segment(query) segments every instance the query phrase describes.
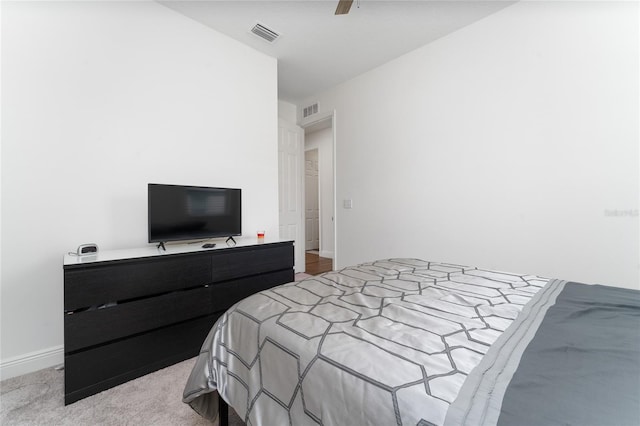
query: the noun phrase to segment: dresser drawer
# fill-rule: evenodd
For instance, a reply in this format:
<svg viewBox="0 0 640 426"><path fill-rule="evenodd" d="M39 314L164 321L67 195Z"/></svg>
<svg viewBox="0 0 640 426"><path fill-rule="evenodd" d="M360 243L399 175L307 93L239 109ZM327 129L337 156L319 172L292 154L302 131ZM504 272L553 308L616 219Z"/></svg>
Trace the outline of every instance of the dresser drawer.
<svg viewBox="0 0 640 426"><path fill-rule="evenodd" d="M64 280L65 284L64 307L66 311L146 296L207 284L211 279L211 257L206 255L192 256L185 257L157 258L150 260L144 260L129 262L116 262L105 265L87 267L80 269L65 269Z"/></svg>
<svg viewBox="0 0 640 426"><path fill-rule="evenodd" d="M69 355L65 355L65 404L69 404L82 398L99 392L145 374L173 364L197 355L209 331L218 317L213 315L177 324L140 335ZM177 388L184 384L176 384Z"/></svg>
<svg viewBox="0 0 640 426"><path fill-rule="evenodd" d="M280 271L253 276L213 285L214 291L212 298L213 311L223 311L229 308L237 302L247 297L260 291L265 290L284 283L290 282L294 280L294 273L292 268L288 270Z"/></svg>
<svg viewBox="0 0 640 426"><path fill-rule="evenodd" d="M282 245L272 245L241 251L231 251L228 253L223 253L212 258L212 269L213 281L221 281L241 277L286 269L292 269L294 253L292 244L284 244Z"/></svg>
<svg viewBox="0 0 640 426"><path fill-rule="evenodd" d="M79 312L65 315L65 352L71 352L84 348L151 330L214 312L212 308L212 287L203 287L196 289L173 292L164 295L121 304L105 308Z"/></svg>

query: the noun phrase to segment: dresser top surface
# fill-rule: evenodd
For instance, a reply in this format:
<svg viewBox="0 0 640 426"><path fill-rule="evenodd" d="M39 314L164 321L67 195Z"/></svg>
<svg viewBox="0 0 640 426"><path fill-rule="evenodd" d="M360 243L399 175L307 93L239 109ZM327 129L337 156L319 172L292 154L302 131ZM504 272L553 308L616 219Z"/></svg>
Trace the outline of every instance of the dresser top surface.
<svg viewBox="0 0 640 426"><path fill-rule="evenodd" d="M260 241L255 237L234 237L235 245L230 241L228 245L224 240L215 240L215 247L209 248L202 248L203 244L212 242L214 241L201 241L194 243L165 243L166 251L161 248L156 248L157 243L150 244L144 247L113 250L100 250L96 253L81 256L71 253L64 254L63 266L80 265L129 259L170 256L178 254L195 253L202 253L243 247L261 246L294 241L287 239L267 238Z"/></svg>

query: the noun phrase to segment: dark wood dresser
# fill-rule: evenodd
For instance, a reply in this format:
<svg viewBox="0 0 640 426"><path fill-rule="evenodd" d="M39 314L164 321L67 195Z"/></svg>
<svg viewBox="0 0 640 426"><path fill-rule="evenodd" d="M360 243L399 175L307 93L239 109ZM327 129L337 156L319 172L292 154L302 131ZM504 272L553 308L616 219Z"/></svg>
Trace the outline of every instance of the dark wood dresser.
<svg viewBox="0 0 640 426"><path fill-rule="evenodd" d="M230 306L247 296L265 289L294 280L294 250L292 241L281 241L257 244L254 238L253 243L240 243L236 246L204 250L199 248L172 250L166 253L151 249L113 251L82 257L65 256L64 273L64 346L65 368L65 405L132 379L197 355L208 332L218 317Z"/></svg>

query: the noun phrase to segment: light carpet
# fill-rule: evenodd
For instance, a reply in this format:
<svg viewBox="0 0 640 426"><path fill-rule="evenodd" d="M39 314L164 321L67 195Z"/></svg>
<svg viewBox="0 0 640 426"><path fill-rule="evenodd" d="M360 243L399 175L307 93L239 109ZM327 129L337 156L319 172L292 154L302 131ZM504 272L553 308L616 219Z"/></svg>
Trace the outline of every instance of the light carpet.
<svg viewBox="0 0 640 426"><path fill-rule="evenodd" d="M194 358L130 381L64 407L64 372L51 368L13 378L0 382L0 424L4 426L13 425L161 425L210 426L214 424L202 418L189 407L181 401L183 389L194 362ZM242 420L230 408L229 419L229 426L244 426Z"/></svg>
<svg viewBox="0 0 640 426"><path fill-rule="evenodd" d="M295 276L295 281L301 281L305 279L313 277L312 275L302 272L300 273L296 273Z"/></svg>

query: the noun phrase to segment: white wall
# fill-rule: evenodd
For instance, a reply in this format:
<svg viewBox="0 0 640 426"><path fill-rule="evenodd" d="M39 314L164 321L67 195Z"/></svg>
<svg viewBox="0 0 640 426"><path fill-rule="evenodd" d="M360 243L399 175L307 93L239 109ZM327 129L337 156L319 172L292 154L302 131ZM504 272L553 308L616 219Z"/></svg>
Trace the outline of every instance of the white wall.
<svg viewBox="0 0 640 426"><path fill-rule="evenodd" d="M278 116L283 119L290 123L295 124L297 119L297 107L293 104L282 100L278 100Z"/></svg>
<svg viewBox="0 0 640 426"><path fill-rule="evenodd" d="M82 243L95 242L104 250L147 245L146 185L150 182L243 188L243 230L251 234L260 227L273 236L278 232L277 135L277 61L234 41L154 2L2 2L2 314L2 378L62 361L63 327L63 254Z"/></svg>
<svg viewBox="0 0 640 426"><path fill-rule="evenodd" d="M639 171L638 2L520 2L326 92L310 97L326 111L336 110L337 235L338 267L389 256L410 256L587 282L639 288ZM342 199L353 198L353 210L342 209ZM626 217L609 215L615 210L630 212Z"/></svg>
<svg viewBox="0 0 640 426"><path fill-rule="evenodd" d="M318 149L319 175L320 217L320 257L334 258L334 228L333 224L334 206L333 157L333 132L332 128L326 128L321 130L305 134L305 151Z"/></svg>

